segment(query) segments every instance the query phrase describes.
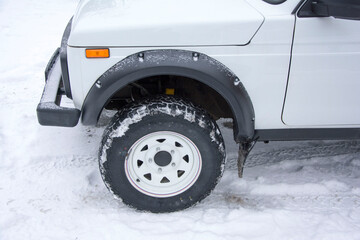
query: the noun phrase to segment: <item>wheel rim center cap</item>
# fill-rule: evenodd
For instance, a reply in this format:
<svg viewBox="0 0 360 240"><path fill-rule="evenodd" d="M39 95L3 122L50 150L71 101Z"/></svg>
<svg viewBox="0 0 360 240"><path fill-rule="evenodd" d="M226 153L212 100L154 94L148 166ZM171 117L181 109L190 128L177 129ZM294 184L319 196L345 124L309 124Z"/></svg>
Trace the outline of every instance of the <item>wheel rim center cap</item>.
<svg viewBox="0 0 360 240"><path fill-rule="evenodd" d="M172 159L172 157L170 153L166 151L161 151L157 153L156 153L154 157L154 160L156 164L162 167L169 165Z"/></svg>

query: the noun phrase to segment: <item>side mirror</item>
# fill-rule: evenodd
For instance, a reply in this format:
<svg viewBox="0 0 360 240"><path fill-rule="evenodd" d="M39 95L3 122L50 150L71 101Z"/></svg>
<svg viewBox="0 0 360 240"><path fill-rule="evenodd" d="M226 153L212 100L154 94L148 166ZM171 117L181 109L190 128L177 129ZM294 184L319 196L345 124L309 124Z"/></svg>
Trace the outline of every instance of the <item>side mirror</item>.
<svg viewBox="0 0 360 240"><path fill-rule="evenodd" d="M356 0L316 0L311 2L311 11L318 16L323 17L329 17L331 16L337 18L345 19L360 20L360 2Z"/></svg>

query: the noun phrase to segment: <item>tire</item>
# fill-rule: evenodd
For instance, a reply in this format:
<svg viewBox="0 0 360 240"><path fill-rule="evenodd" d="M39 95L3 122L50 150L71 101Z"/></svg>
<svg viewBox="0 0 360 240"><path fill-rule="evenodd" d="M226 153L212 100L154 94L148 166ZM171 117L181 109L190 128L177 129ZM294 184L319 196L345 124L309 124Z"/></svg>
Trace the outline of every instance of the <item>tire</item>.
<svg viewBox="0 0 360 240"><path fill-rule="evenodd" d="M114 194L115 198L120 198L126 204L136 209L158 213L178 211L194 205L209 195L220 179L224 168L225 154L223 139L216 123L205 111L184 100L171 97L164 96L138 102L130 105L115 115L104 133L99 153L99 159L101 175L108 189Z"/></svg>

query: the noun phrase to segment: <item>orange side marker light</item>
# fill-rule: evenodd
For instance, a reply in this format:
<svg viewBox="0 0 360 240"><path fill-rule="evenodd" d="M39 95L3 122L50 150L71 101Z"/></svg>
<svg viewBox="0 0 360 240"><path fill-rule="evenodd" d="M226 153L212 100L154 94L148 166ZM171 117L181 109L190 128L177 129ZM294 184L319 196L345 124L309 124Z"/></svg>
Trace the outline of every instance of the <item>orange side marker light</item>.
<svg viewBox="0 0 360 240"><path fill-rule="evenodd" d="M110 49L86 49L86 57L89 58L109 58L110 55L109 50Z"/></svg>
<svg viewBox="0 0 360 240"><path fill-rule="evenodd" d="M168 95L174 95L175 91L175 89L173 88L166 88L165 90L165 94Z"/></svg>

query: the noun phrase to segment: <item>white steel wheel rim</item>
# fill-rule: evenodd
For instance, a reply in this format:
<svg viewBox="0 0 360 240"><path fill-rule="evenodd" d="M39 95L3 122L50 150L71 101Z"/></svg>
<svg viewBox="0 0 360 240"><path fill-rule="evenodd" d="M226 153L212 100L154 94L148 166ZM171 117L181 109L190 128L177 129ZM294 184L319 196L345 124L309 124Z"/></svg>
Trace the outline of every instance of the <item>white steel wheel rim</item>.
<svg viewBox="0 0 360 240"><path fill-rule="evenodd" d="M127 178L133 187L144 194L155 197L162 198L175 196L189 189L197 180L201 171L202 165L202 160L200 152L194 143L188 138L178 133L167 131L159 131L147 135L138 140L132 145L125 160L125 171Z"/></svg>

